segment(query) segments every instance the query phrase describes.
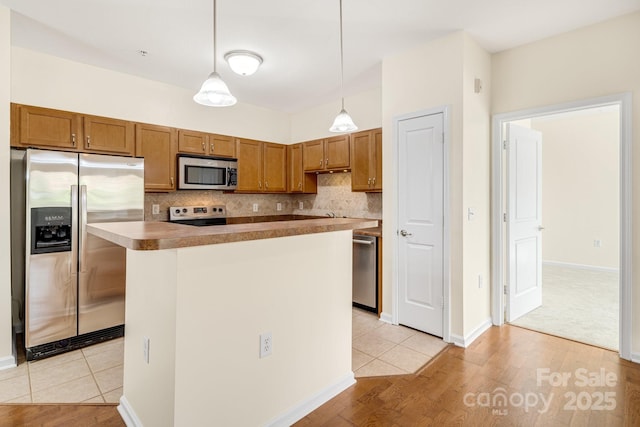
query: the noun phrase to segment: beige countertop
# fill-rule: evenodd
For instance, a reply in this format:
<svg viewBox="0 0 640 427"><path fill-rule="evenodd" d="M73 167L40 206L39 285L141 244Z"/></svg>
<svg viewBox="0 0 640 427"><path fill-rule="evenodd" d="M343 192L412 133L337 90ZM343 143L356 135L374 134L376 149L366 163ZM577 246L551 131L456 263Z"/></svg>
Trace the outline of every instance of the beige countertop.
<svg viewBox="0 0 640 427"><path fill-rule="evenodd" d="M298 235L376 227L378 220L345 218L319 218L282 221L207 226L201 227L164 222L147 222L141 221L87 224L87 232L129 249L138 250L154 250L178 248L243 241L273 238Z"/></svg>

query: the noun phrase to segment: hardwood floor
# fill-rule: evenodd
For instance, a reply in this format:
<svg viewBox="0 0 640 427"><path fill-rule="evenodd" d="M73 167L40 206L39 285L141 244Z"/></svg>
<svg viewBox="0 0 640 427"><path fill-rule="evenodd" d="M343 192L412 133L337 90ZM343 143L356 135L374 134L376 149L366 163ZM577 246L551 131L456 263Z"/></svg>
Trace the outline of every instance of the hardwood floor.
<svg viewBox="0 0 640 427"><path fill-rule="evenodd" d="M620 359L615 352L507 325L502 327L493 327L466 349L450 346L416 374L390 377L360 378L357 383L298 422L295 426L413 426L444 425L496 426L503 425L538 426L640 426L640 366Z"/></svg>
<svg viewBox="0 0 640 427"><path fill-rule="evenodd" d="M32 427L36 426L57 427L86 427L93 426L116 427L124 427L125 425L116 408L116 404L48 404L36 405L0 404L0 425L4 427Z"/></svg>
<svg viewBox="0 0 640 427"><path fill-rule="evenodd" d="M298 422L295 426L369 426L398 427L439 425L491 426L640 426L640 365L622 360L614 352L512 326L492 327L466 349L449 346L417 374L382 377L359 378L357 383ZM115 405L0 405L0 426L124 426Z"/></svg>

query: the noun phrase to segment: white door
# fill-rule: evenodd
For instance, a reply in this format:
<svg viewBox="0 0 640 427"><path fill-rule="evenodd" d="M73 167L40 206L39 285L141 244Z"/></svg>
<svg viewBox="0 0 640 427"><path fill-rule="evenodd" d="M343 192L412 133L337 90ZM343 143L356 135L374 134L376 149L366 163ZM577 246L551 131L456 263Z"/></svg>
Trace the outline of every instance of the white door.
<svg viewBox="0 0 640 427"><path fill-rule="evenodd" d="M542 304L541 258L542 254L541 223L541 165L542 137L540 132L507 123L507 223L506 227L507 239L507 306L506 313L507 321L512 321L538 307Z"/></svg>
<svg viewBox="0 0 640 427"><path fill-rule="evenodd" d="M443 295L444 279L443 256L444 160L443 113L410 118L398 122L398 231L399 235L398 284L398 323L438 336L443 337Z"/></svg>

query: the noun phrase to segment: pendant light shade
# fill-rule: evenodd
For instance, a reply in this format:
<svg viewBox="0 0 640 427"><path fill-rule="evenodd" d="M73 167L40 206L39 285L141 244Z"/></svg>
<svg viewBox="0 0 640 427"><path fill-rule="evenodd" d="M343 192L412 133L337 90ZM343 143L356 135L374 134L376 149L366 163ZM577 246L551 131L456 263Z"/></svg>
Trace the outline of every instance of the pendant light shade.
<svg viewBox="0 0 640 427"><path fill-rule="evenodd" d="M230 92L227 86L221 78L218 73L214 71L208 77L202 85L200 91L193 97L194 101L202 105L209 106L217 106L221 107L234 105L237 101L235 97Z"/></svg>
<svg viewBox="0 0 640 427"><path fill-rule="evenodd" d="M340 56L341 78L341 91L342 109L336 117L333 123L329 130L331 132L340 132L338 133L352 132L358 129L352 119L344 108L344 80L343 39L342 0L339 0L340 12Z"/></svg>
<svg viewBox="0 0 640 427"><path fill-rule="evenodd" d="M231 94L227 86L216 71L216 67L217 63L216 58L216 0L213 0L213 70L202 85L200 91L193 97L194 101L202 105L218 107L232 106L237 102L236 98Z"/></svg>
<svg viewBox="0 0 640 427"><path fill-rule="evenodd" d="M330 129L329 128L330 132L342 132L340 133L348 132L352 132L358 129L354 123L352 119L344 108L340 112L336 117Z"/></svg>

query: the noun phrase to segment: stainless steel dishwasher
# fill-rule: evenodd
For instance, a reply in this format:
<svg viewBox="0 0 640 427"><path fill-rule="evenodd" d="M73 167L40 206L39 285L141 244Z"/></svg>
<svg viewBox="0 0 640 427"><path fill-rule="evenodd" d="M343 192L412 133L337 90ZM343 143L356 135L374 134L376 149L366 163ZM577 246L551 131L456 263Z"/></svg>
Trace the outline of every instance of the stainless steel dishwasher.
<svg viewBox="0 0 640 427"><path fill-rule="evenodd" d="M354 231L353 240L353 270L352 295L353 305L377 313L377 274L378 270L377 265L377 237L358 234Z"/></svg>

